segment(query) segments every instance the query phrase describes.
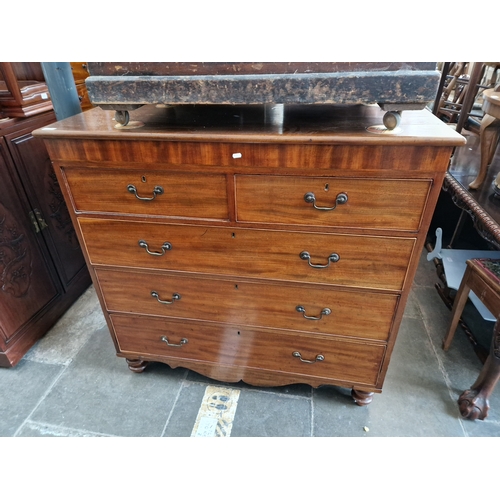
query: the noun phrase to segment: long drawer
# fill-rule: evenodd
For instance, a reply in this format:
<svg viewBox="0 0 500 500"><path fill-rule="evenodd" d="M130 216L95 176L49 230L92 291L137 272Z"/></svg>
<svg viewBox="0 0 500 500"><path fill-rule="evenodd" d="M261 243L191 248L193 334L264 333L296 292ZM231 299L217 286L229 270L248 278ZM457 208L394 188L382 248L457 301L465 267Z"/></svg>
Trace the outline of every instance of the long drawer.
<svg viewBox="0 0 500 500"><path fill-rule="evenodd" d="M77 212L119 213L173 217L213 219L228 220L228 212L226 180L225 175L158 171L143 169L97 169L70 167L64 167L63 172L69 187L74 207Z"/></svg>
<svg viewBox="0 0 500 500"><path fill-rule="evenodd" d="M240 366L320 377L351 383L376 384L385 351L385 345L342 340L333 337L319 336L295 333L275 333L248 327L240 328L230 325L219 325L188 321L178 321L136 316L123 316L111 313L110 317L113 324L120 352L131 357L146 356L165 358L165 362L172 358L207 362L221 365Z"/></svg>
<svg viewBox="0 0 500 500"><path fill-rule="evenodd" d="M387 341L399 296L391 294L375 293L357 291L344 291L329 287L285 286L277 282L255 283L237 279L229 281L153 273L100 269L95 269L107 309L111 312L134 313L177 318L196 319L224 323L320 333Z"/></svg>
<svg viewBox="0 0 500 500"><path fill-rule="evenodd" d="M415 242L415 238L399 238L259 230L137 222L114 220L78 218L91 263L95 265L101 265L156 269L235 276L372 288L397 291L402 289Z"/></svg>
<svg viewBox="0 0 500 500"><path fill-rule="evenodd" d="M237 220L243 222L308 225L395 230L418 231L431 184L429 180L354 179L346 178L239 175L235 177L237 209Z"/></svg>

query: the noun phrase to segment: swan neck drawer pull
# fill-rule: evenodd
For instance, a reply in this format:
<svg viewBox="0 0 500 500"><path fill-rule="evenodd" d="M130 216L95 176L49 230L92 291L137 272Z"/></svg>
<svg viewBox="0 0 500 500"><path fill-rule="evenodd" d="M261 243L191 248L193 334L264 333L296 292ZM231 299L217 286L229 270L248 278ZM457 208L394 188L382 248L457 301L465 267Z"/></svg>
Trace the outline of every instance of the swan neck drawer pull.
<svg viewBox="0 0 500 500"><path fill-rule="evenodd" d="M160 195L164 193L164 191L163 187L159 186L155 186L154 190L153 191L153 196L149 198L145 197L142 197L137 194L137 188L132 184L127 185L127 189L130 193L134 194L137 199L143 201L151 201L155 199L157 195Z"/></svg>
<svg viewBox="0 0 500 500"><path fill-rule="evenodd" d="M166 251L171 249L172 247L171 243L167 242L163 243L162 247L162 252L158 252L150 251L147 243L143 240L139 240L138 244L139 244L140 247L145 249L148 254L156 256L160 256L164 255Z"/></svg>
<svg viewBox="0 0 500 500"><path fill-rule="evenodd" d="M347 203L348 199L348 195L345 193L339 193L336 198L334 207L325 207L316 205L316 201L315 194L311 192L309 192L304 195L304 199L306 203L312 203L314 208L318 210L329 211L334 210L339 205Z"/></svg>
<svg viewBox="0 0 500 500"><path fill-rule="evenodd" d="M293 356L299 358L301 362L307 363L311 364L317 362L322 361L325 359L323 355L319 354L318 354L314 360L309 360L303 359L300 352L296 351L292 353Z"/></svg>
<svg viewBox="0 0 500 500"><path fill-rule="evenodd" d="M340 260L340 256L336 253L332 253L328 258L328 262L324 265L320 264L312 264L310 260L312 258L311 257L309 253L310 252L304 251L300 253L299 257L303 260L307 260L309 265L310 266L314 268L325 268L329 267L330 263L333 262L337 262Z"/></svg>
<svg viewBox="0 0 500 500"><path fill-rule="evenodd" d="M154 291L151 291L151 296L156 299L159 303L164 304L173 304L175 300L179 300L182 298L181 297L178 293L174 293L172 296L172 300L171 301L165 300L161 300L159 297L159 296L158 292Z"/></svg>
<svg viewBox="0 0 500 500"><path fill-rule="evenodd" d="M175 347L181 347L186 344L188 343L188 339L184 338L181 339L179 344L173 344L169 342L167 337L166 336L162 336L160 340L165 343L168 345L166 346Z"/></svg>
<svg viewBox="0 0 500 500"><path fill-rule="evenodd" d="M302 313L304 318L308 320L321 320L324 314L326 316L331 314L331 309L327 308L323 308L319 316L310 316L306 315L304 306L299 305L297 306L296 307L296 311Z"/></svg>

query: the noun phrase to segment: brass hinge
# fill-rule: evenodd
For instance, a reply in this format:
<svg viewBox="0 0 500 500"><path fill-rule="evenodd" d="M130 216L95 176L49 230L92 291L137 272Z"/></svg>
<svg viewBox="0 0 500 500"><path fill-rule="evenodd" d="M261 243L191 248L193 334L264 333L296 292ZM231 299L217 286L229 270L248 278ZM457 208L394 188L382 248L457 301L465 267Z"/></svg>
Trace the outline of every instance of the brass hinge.
<svg viewBox="0 0 500 500"><path fill-rule="evenodd" d="M33 212L31 210L29 213L29 216L33 225L35 228L35 232L38 233L40 232L40 228L38 224L35 216Z"/></svg>
<svg viewBox="0 0 500 500"><path fill-rule="evenodd" d="M41 214L40 210L36 208L35 210L34 208L34 212L40 228L40 230L43 230L47 228L48 226Z"/></svg>
<svg viewBox="0 0 500 500"><path fill-rule="evenodd" d="M31 221L35 228L35 232L37 233L47 228L48 226L41 214L40 210L38 209L34 209L34 210L29 212L29 214Z"/></svg>

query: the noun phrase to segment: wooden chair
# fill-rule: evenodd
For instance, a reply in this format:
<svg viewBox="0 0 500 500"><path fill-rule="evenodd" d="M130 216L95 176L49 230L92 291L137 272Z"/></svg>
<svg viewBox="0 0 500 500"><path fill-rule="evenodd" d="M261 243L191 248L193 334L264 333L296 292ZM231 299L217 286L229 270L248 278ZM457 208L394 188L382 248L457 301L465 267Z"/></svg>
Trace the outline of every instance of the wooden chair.
<svg viewBox="0 0 500 500"><path fill-rule="evenodd" d="M452 317L449 329L443 341L443 350L448 350L454 336L460 318L471 290L475 293L496 318L500 318L500 259L471 259L466 262L467 268L455 298L452 310ZM488 414L489 406L489 397L500 377L500 319L496 320L495 326L489 354L479 376L470 389L463 392L459 398L458 403L462 416L473 420L478 418L483 421Z"/></svg>

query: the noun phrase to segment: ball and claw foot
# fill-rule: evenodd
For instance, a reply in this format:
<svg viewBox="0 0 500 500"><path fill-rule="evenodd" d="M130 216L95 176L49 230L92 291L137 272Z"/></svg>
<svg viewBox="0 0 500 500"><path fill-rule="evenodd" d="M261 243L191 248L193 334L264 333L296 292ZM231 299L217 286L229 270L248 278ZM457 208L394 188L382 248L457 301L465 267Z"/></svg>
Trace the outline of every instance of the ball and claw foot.
<svg viewBox="0 0 500 500"><path fill-rule="evenodd" d="M142 373L145 369L149 363L150 362L142 360L134 359L126 359L129 369L135 373Z"/></svg>
<svg viewBox="0 0 500 500"><path fill-rule="evenodd" d="M373 396L373 392L368 392L352 389L351 394L356 404L360 406L364 406L369 404L372 402Z"/></svg>
<svg viewBox="0 0 500 500"><path fill-rule="evenodd" d="M465 390L460 396L458 400L459 410L463 418L474 420L478 419L483 420L487 417L489 409L489 404L488 400L481 396L478 390Z"/></svg>

